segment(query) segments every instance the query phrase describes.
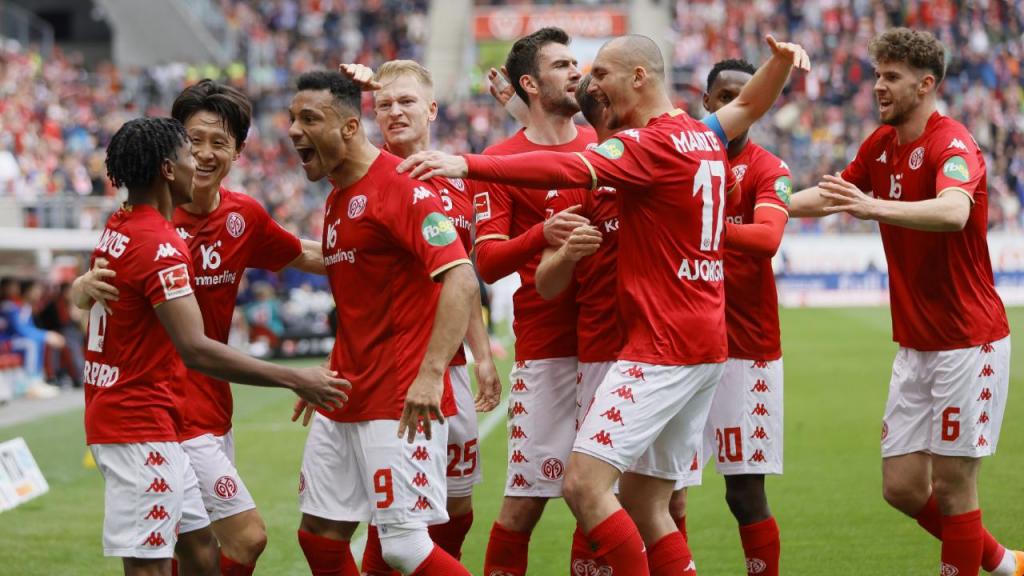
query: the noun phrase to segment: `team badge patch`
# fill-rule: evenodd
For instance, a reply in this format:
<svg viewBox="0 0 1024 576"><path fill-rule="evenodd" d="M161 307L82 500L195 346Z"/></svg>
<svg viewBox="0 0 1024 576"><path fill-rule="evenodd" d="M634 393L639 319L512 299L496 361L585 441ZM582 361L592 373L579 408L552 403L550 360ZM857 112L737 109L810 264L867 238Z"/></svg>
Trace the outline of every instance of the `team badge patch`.
<svg viewBox="0 0 1024 576"><path fill-rule="evenodd" d="M364 195L357 195L350 199L347 210L347 214L350 219L354 219L357 218L363 214L365 210L367 202L367 197Z"/></svg>
<svg viewBox="0 0 1024 576"><path fill-rule="evenodd" d="M955 156L948 159L944 164L942 170L943 174L948 177L963 182L969 181L970 177L969 170L963 157L959 156Z"/></svg>
<svg viewBox="0 0 1024 576"><path fill-rule="evenodd" d="M614 160L621 158L624 153L624 144L617 138L610 138L595 149L595 152L609 159Z"/></svg>
<svg viewBox="0 0 1024 576"><path fill-rule="evenodd" d="M182 263L162 270L158 273L165 295L165 299L169 300L193 293L189 280L188 264Z"/></svg>
<svg viewBox="0 0 1024 576"><path fill-rule="evenodd" d="M222 500L231 500L237 493L238 488L235 479L226 475L219 478L214 485L214 492L217 497Z"/></svg>
<svg viewBox="0 0 1024 576"><path fill-rule="evenodd" d="M465 183L463 179L459 178L446 178L452 185L456 189L461 192L465 192Z"/></svg>
<svg viewBox="0 0 1024 576"><path fill-rule="evenodd" d="M782 202L788 206L790 205L792 193L792 186L790 178L786 176L782 176L777 179L774 184L774 188L777 195Z"/></svg>
<svg viewBox="0 0 1024 576"><path fill-rule="evenodd" d="M430 245L439 247L449 245L457 239L457 233L454 226L448 218L444 215L436 212L432 212L426 216L422 223L421 228L424 240Z"/></svg>
<svg viewBox="0 0 1024 576"><path fill-rule="evenodd" d="M246 224L244 218L236 212L231 212L226 219L226 228L228 232L232 237L237 238L241 236L244 233Z"/></svg>
<svg viewBox="0 0 1024 576"><path fill-rule="evenodd" d="M923 162L925 150L924 147L918 147L913 150L909 159L909 165L912 170L916 170L920 168Z"/></svg>
<svg viewBox="0 0 1024 576"><path fill-rule="evenodd" d="M744 177L748 167L746 164L740 164L738 165L734 165L731 169L734 177L737 182L742 181Z"/></svg>

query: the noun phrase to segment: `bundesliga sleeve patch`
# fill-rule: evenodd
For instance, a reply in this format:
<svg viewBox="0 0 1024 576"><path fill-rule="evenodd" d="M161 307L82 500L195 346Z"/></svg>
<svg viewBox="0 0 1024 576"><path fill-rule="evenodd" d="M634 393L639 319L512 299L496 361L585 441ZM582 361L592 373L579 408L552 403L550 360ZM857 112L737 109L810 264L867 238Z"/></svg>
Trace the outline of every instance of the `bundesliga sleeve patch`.
<svg viewBox="0 0 1024 576"><path fill-rule="evenodd" d="M782 176L777 179L774 184L774 188L776 193L779 198L786 206L790 205L792 193L792 186L790 178L786 176Z"/></svg>
<svg viewBox="0 0 1024 576"><path fill-rule="evenodd" d="M193 293L189 280L188 266L183 263L159 271L158 273L164 292L166 301Z"/></svg>
<svg viewBox="0 0 1024 576"><path fill-rule="evenodd" d="M421 227L422 234L424 239L428 244L438 247L446 246L456 241L458 236L454 226L446 215L434 212L427 215L423 221Z"/></svg>
<svg viewBox="0 0 1024 576"><path fill-rule="evenodd" d="M611 160L616 160L622 157L624 153L624 144L617 138L610 138L593 150L598 154Z"/></svg>
<svg viewBox="0 0 1024 576"><path fill-rule="evenodd" d="M960 156L955 156L948 159L943 166L942 171L945 176L963 182L969 181L970 177L969 170L966 162L964 158Z"/></svg>

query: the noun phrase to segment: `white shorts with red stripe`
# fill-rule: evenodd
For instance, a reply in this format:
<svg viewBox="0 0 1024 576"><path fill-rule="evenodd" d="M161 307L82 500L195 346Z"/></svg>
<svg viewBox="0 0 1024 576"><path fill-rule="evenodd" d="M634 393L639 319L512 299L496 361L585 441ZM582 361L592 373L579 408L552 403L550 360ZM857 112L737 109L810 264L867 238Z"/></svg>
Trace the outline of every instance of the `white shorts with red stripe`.
<svg viewBox="0 0 1024 576"><path fill-rule="evenodd" d="M474 485L479 484L482 480L482 463L479 453L478 423L467 365L449 367L449 373L458 411L457 415L448 419L449 431L447 450L447 494L451 497L466 497L472 495Z"/></svg>
<svg viewBox="0 0 1024 576"><path fill-rule="evenodd" d="M564 473L575 435L577 358L572 357L517 361L510 375L510 390L508 414L508 449L509 459L505 492L506 496L555 498L561 496Z"/></svg>
<svg viewBox="0 0 1024 576"><path fill-rule="evenodd" d="M160 559L173 557L178 532L188 532L204 528L210 523L203 506L195 474L181 445L175 441L124 444L93 444L90 448L105 483L103 540L104 556Z"/></svg>
<svg viewBox="0 0 1024 576"><path fill-rule="evenodd" d="M255 503L249 491L235 467L235 456L233 440L233 431L221 436L206 434L182 442L182 446L189 457L198 480L205 508L212 523L255 508Z"/></svg>
<svg viewBox="0 0 1024 576"><path fill-rule="evenodd" d="M901 347L895 357L882 429L882 457L889 457L924 451L944 456L985 457L995 453L1007 400L1010 366L1010 336L999 341L970 348L928 352Z"/></svg>
<svg viewBox="0 0 1024 576"><path fill-rule="evenodd" d="M680 481L690 476L694 461L699 458L703 434L715 387L721 377L723 367L721 363L686 366L663 366L618 360L597 390L594 402L577 435L573 450L600 459L619 469L658 478Z"/></svg>
<svg viewBox="0 0 1024 576"><path fill-rule="evenodd" d="M448 424L432 423L432 440L427 440L422 432L417 434L412 444L397 436L399 423L396 419L346 423L333 421L318 413L314 417L305 446L299 480L300 511L324 519L346 522L371 522L378 526L399 524L426 525L447 522L445 472Z"/></svg>

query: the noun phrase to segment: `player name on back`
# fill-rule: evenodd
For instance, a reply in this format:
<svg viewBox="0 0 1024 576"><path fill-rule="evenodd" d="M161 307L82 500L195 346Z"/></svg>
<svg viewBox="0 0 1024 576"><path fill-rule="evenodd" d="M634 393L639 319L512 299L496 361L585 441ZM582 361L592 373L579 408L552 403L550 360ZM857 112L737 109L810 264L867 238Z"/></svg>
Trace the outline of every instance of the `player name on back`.
<svg viewBox="0 0 1024 576"><path fill-rule="evenodd" d="M685 154L694 151L703 151L707 152L716 151L720 151L721 147L718 136L712 131L700 131L682 130L678 136L671 134L670 137L677 151L681 154Z"/></svg>
<svg viewBox="0 0 1024 576"><path fill-rule="evenodd" d="M127 236L106 227L99 240L96 249L102 252L109 254L114 258L118 258L123 255L130 240Z"/></svg>

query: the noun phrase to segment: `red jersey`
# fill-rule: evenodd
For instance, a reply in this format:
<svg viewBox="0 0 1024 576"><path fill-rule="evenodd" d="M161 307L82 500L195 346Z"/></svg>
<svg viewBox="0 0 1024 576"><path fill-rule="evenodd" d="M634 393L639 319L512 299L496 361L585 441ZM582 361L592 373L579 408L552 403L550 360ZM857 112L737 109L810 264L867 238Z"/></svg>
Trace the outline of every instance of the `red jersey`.
<svg viewBox="0 0 1024 576"><path fill-rule="evenodd" d="M412 179L396 170L401 159L383 150L365 175L350 187L333 190L327 199L323 240L324 261L338 313L338 328L330 367L352 383L349 401L343 408L322 414L337 421L399 420L403 410L406 393L419 371L432 331L441 286L432 280L452 267L469 262L455 228L447 216L439 193L428 183ZM442 409L446 416L456 412L450 384L446 373Z"/></svg>
<svg viewBox="0 0 1024 576"><path fill-rule="evenodd" d="M471 181L458 178L436 177L430 183L438 190L445 212L457 231L460 241L467 255L471 253L473 244L473 203L472 199L473 191ZM464 346L460 345L450 362L450 366L459 366L466 365L467 361Z"/></svg>
<svg viewBox="0 0 1024 576"><path fill-rule="evenodd" d="M578 358L580 362L598 362L615 361L622 347L623 337L616 299L616 288L619 226L617 194L614 188L601 187L595 193L581 189L555 190L548 192L545 205L547 218L574 205L580 206L576 213L589 219L602 235L602 242L597 252L576 262L574 274L577 283L576 300L578 311L577 329L578 347Z"/></svg>
<svg viewBox="0 0 1024 576"><path fill-rule="evenodd" d="M730 358L754 360L776 360L782 356L778 309L778 298L771 258L754 256L734 249L725 249L726 321ZM788 213L788 203L793 189L788 166L779 158L752 142L748 142L735 158L730 159L732 173L738 185L729 196L726 203L726 218L729 223L742 225L754 222L754 210L765 205Z"/></svg>
<svg viewBox="0 0 1024 576"><path fill-rule="evenodd" d="M645 128L622 131L593 150L572 154L540 152L501 158L467 155L470 177L481 180L498 180L524 185L543 183L560 188L590 184L593 189L602 184L616 188L619 195L620 238L617 298L624 324L625 343L618 359L664 365L687 365L725 361L727 355L722 254L725 191L735 183L728 168L724 144L710 127L677 110L652 119Z"/></svg>
<svg viewBox="0 0 1024 576"><path fill-rule="evenodd" d="M205 334L210 338L225 343L228 339L240 281L246 268L280 270L300 255L302 248L298 238L281 227L257 201L246 195L220 188L220 201L216 209L208 214L193 214L180 207L174 210L173 222L177 232L187 245L196 271L194 279L196 297L203 314ZM230 431L233 408L233 400L229 383L189 369L183 384L175 389L182 395L181 407L183 422L181 439L185 440L207 433L222 435Z"/></svg>
<svg viewBox="0 0 1024 576"><path fill-rule="evenodd" d="M960 190L973 200L969 218L963 230L954 232L928 232L880 223L880 229L888 267L894 341L905 347L925 351L948 350L975 346L1001 339L1010 333L1003 303L996 292L986 237L988 209L986 169L982 153L966 128L956 121L935 112L929 119L922 135L912 143L900 144L894 127L880 126L862 144L855 158L842 174L843 178L879 198L904 202L928 200L945 190Z"/></svg>
<svg viewBox="0 0 1024 576"><path fill-rule="evenodd" d="M190 261L187 248L168 221L153 207L140 205L122 207L110 217L93 253L93 259L100 257L107 259L116 276L109 281L119 290L119 299L109 301L112 313L108 315L100 304L96 304L91 308L85 357L85 424L87 444L161 442L178 440L179 415L173 389L179 385L185 367L153 308L167 301L192 294Z"/></svg>
<svg viewBox="0 0 1024 576"><path fill-rule="evenodd" d="M539 250L518 272L522 284L513 295L515 355L517 361L576 356L577 350L575 288L567 290L553 300L544 300L535 289L535 275L543 250ZM517 237L544 220L547 188L528 188L490 183L474 195L478 244L491 239L504 240ZM591 127L579 126L575 139L562 145L546 146L529 142L523 129L506 140L488 148L483 154L499 156L533 151L572 152L582 151L596 142L596 134Z"/></svg>

